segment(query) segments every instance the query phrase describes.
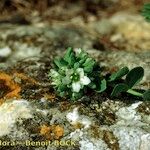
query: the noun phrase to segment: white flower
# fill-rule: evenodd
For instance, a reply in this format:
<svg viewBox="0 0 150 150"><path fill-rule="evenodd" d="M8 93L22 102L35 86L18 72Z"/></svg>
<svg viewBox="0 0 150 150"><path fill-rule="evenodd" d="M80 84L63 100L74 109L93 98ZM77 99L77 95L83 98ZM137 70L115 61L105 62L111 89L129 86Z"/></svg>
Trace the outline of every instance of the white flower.
<svg viewBox="0 0 150 150"><path fill-rule="evenodd" d="M81 88L81 86L80 82L76 82L72 83L72 86L73 92L79 92Z"/></svg>
<svg viewBox="0 0 150 150"><path fill-rule="evenodd" d="M51 69L50 72L50 76L55 78L56 77L60 76L59 75L59 73L53 69Z"/></svg>
<svg viewBox="0 0 150 150"><path fill-rule="evenodd" d="M59 73L53 69L52 70L51 68L50 73L49 75L52 77L52 83L50 84L54 85L59 86L57 85L61 84Z"/></svg>
<svg viewBox="0 0 150 150"><path fill-rule="evenodd" d="M81 48L75 48L74 50L77 56L78 55L81 53L81 50L82 52Z"/></svg>
<svg viewBox="0 0 150 150"><path fill-rule="evenodd" d="M79 75L79 81L75 82L72 83L72 88L73 92L79 92L81 88L85 87L84 86L84 85L88 85L91 81L88 77L84 75L84 70L82 68L78 68L76 71Z"/></svg>

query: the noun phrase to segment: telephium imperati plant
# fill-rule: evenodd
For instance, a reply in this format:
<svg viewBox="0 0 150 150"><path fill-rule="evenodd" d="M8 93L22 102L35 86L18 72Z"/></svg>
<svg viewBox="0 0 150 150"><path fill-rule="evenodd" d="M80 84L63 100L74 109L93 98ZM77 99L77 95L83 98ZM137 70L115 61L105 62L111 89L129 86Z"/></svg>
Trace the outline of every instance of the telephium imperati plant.
<svg viewBox="0 0 150 150"><path fill-rule="evenodd" d="M147 4L144 4L142 12L142 14L149 23L150 21L150 3L145 3Z"/></svg>
<svg viewBox="0 0 150 150"><path fill-rule="evenodd" d="M130 70L126 67L123 68L119 70L119 71L108 76L102 76L101 73L101 69L97 62L81 49L80 48L76 49L68 48L63 58L58 58L54 59L54 69L50 69L49 76L52 82L51 84L55 87L54 88L59 96L64 97L68 97L73 100L76 100L80 98L90 90L95 90L95 91L100 93L105 91L108 89L112 89L111 96L118 96L120 93L125 92L129 93L136 96L141 97L145 100L150 100L150 90L148 90L142 93L133 90L133 86L134 86L141 81L144 75L144 69L141 67L137 67ZM124 77L126 79L121 79Z"/></svg>
<svg viewBox="0 0 150 150"><path fill-rule="evenodd" d="M66 53L64 57L62 58L56 58L54 61L54 65L55 69L51 69L49 75L50 76L52 80L52 84L60 96L67 96L74 100L79 98L86 92L88 88L92 88L93 89L97 88L97 87L95 80L97 75L98 77L99 73L99 67L95 61L95 60L89 57L87 53L83 52L80 48L73 51L73 49L72 48L68 48Z"/></svg>

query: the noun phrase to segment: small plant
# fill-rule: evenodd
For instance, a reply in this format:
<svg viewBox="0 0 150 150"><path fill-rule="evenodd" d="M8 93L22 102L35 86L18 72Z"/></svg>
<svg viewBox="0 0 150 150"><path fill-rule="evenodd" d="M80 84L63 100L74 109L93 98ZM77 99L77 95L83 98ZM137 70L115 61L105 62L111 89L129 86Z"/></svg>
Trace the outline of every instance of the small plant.
<svg viewBox="0 0 150 150"><path fill-rule="evenodd" d="M98 89L96 80L97 78L99 82L101 82L99 78L100 73L100 69L95 60L89 57L87 53L84 52L80 49L75 49L75 51L74 52L72 48L68 48L66 53L64 57L62 58L56 58L54 61L54 69L51 69L49 74L50 78L51 76L52 84L59 95L62 96L69 97L74 100L79 98L86 92L88 88L97 89Z"/></svg>
<svg viewBox="0 0 150 150"><path fill-rule="evenodd" d="M145 18L146 20L150 22L150 3L145 3L147 4L144 4L142 12L142 14Z"/></svg>
<svg viewBox="0 0 150 150"><path fill-rule="evenodd" d="M147 91L143 93L140 93L134 90L133 91L133 87L141 81L144 75L144 71L142 67L137 67L130 70L126 67L122 68L118 72L114 73L108 77L106 76L102 76L101 73L101 69L100 67L93 58L92 58L85 52L81 49L77 49L73 50L72 48L68 48L66 53L64 57L62 58L58 58L54 59L54 69L50 69L49 76L52 82L51 84L53 85L55 89L59 96L64 97L68 97L73 100L76 100L82 97L90 89L100 93L103 92L109 88L112 89L111 95L112 97L117 96L122 92L126 92L136 96L141 97L145 100L150 100L150 90ZM125 79L121 78L125 77Z"/></svg>

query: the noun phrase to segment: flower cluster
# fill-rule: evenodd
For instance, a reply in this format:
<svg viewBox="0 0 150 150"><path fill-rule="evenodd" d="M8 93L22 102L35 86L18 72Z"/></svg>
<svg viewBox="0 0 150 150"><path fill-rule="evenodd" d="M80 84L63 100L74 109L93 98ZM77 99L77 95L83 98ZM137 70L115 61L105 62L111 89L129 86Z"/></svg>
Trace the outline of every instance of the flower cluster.
<svg viewBox="0 0 150 150"><path fill-rule="evenodd" d="M49 76L51 79L52 83L51 83L54 87L59 95L65 97L63 96L68 97L74 100L75 100L81 97L88 89L89 88L96 89L97 86L95 82L95 77L98 76L99 76L99 67L96 63L95 60L88 56L88 54L86 53L81 49L80 48L76 49L68 48L66 53L64 57L62 58L56 58L54 61L54 65L55 65L54 69L51 69L49 75Z"/></svg>

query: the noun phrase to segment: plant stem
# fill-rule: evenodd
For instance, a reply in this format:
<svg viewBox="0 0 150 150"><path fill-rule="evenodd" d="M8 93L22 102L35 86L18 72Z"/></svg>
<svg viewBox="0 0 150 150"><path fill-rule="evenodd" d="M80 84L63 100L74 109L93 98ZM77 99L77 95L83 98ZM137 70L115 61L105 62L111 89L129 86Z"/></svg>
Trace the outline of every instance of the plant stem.
<svg viewBox="0 0 150 150"><path fill-rule="evenodd" d="M143 97L143 94L136 91L132 89L130 89L126 92L136 96Z"/></svg>

